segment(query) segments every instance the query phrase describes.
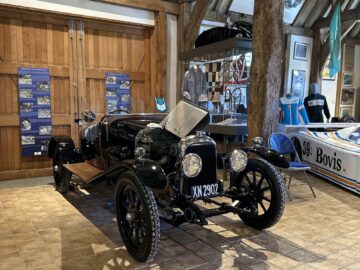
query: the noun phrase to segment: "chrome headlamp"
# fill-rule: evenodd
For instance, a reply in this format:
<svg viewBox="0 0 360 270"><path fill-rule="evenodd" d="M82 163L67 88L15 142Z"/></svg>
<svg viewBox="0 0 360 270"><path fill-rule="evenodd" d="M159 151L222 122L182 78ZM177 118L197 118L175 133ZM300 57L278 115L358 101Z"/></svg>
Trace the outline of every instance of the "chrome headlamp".
<svg viewBox="0 0 360 270"><path fill-rule="evenodd" d="M187 177L196 177L201 172L202 168L202 161L200 157L197 154L191 153L187 154L186 154L183 159L181 164L182 166L182 170Z"/></svg>
<svg viewBox="0 0 360 270"><path fill-rule="evenodd" d="M235 171L235 172L239 172L246 168L247 162L247 156L245 152L241 150L234 150L230 156L230 163L231 169Z"/></svg>

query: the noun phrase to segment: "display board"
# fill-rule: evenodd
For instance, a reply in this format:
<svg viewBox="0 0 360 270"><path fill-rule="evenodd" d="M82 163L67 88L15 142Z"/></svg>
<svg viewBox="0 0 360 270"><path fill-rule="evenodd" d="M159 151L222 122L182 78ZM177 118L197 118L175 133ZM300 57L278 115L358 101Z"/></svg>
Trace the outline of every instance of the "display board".
<svg viewBox="0 0 360 270"><path fill-rule="evenodd" d="M116 110L124 110L130 113L131 109L131 105L130 84L130 78L128 74L110 73L105 73L106 99L106 111L109 112Z"/></svg>
<svg viewBox="0 0 360 270"><path fill-rule="evenodd" d="M22 156L37 156L46 155L52 132L51 109L50 86L50 76L49 69L35 68L18 68L18 80L19 102L20 128Z"/></svg>

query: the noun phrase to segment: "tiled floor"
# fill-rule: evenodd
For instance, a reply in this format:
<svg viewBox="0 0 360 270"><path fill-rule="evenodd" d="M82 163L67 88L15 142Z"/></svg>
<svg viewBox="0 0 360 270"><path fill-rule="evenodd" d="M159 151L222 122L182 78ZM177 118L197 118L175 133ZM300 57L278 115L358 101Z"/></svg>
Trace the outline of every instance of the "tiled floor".
<svg viewBox="0 0 360 270"><path fill-rule="evenodd" d="M360 269L360 197L350 193L316 178L312 176L312 181L316 189L317 198L313 199L308 187L297 180L293 182L292 188L293 200L287 204L284 216L276 226L266 231L258 231L245 226L236 215L229 214L212 218L210 224L203 228L196 225L184 225L179 228L172 228L166 224L162 224L161 250L155 261L148 264L135 262L128 254L119 235L117 225L114 221L114 212L111 203L114 187L101 184L85 190L74 190L65 197L54 191L53 186L17 187L0 189L0 269L12 270L21 269L164 269L274 269Z"/></svg>

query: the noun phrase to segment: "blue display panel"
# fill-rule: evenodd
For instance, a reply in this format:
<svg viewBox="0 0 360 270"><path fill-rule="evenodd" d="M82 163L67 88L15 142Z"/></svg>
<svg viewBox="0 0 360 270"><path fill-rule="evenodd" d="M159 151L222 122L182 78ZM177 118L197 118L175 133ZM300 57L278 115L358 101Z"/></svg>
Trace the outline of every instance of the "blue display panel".
<svg viewBox="0 0 360 270"><path fill-rule="evenodd" d="M48 146L52 133L51 109L50 86L50 75L48 69L36 68L18 68L18 79L19 101L20 129L22 154L24 156L39 156L47 154Z"/></svg>
<svg viewBox="0 0 360 270"><path fill-rule="evenodd" d="M125 110L129 112L131 111L131 106L130 83L130 78L128 74L110 73L105 73L106 99L106 111L109 112L116 110Z"/></svg>

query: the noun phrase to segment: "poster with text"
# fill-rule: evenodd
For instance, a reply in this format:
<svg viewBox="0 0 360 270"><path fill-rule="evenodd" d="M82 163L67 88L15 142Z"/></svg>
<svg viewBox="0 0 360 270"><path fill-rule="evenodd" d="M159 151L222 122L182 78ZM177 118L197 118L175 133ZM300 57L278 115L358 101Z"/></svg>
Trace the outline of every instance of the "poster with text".
<svg viewBox="0 0 360 270"><path fill-rule="evenodd" d="M50 88L50 75L48 69L36 68L18 68L18 80L19 102L20 128L20 133L22 153L23 156L39 156L47 154L48 146L52 133L51 109Z"/></svg>
<svg viewBox="0 0 360 270"><path fill-rule="evenodd" d="M131 112L131 106L130 83L130 78L128 74L112 73L105 73L106 99L105 97L106 105L106 111L109 113L113 112L118 113L124 111Z"/></svg>

